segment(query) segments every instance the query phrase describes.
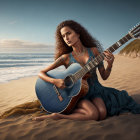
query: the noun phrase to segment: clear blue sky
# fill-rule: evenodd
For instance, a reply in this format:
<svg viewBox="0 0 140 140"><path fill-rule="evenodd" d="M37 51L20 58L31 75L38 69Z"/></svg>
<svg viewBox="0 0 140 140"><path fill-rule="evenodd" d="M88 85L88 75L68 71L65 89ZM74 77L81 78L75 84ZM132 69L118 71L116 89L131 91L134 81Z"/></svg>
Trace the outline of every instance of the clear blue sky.
<svg viewBox="0 0 140 140"><path fill-rule="evenodd" d="M70 19L75 20L80 23L95 37L101 42L104 48L107 48L118 40L129 31L129 29L133 27L136 23L140 22L140 0L0 0L0 40L16 39L25 42L23 41L45 44L50 44L55 45L55 31L58 24L64 20Z"/></svg>

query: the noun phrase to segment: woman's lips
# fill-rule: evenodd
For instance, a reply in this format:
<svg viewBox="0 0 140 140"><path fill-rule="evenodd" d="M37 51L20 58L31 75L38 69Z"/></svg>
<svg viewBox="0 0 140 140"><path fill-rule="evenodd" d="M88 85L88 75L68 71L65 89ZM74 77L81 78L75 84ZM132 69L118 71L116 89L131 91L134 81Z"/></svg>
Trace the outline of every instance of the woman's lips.
<svg viewBox="0 0 140 140"><path fill-rule="evenodd" d="M67 44L70 44L71 42L72 41L67 41Z"/></svg>

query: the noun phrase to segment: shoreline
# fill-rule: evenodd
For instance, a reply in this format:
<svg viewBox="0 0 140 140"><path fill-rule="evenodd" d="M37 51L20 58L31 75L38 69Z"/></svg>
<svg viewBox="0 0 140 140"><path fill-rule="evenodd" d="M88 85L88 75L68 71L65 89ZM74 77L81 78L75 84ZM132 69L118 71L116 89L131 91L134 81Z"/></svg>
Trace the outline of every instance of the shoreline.
<svg viewBox="0 0 140 140"><path fill-rule="evenodd" d="M13 79L11 80L6 82L0 83L0 85L7 84L11 82L15 82L19 80L21 81L23 78L23 80L26 79L34 78L33 79L38 77L36 76L31 76L33 75L29 76L21 77L17 79Z"/></svg>

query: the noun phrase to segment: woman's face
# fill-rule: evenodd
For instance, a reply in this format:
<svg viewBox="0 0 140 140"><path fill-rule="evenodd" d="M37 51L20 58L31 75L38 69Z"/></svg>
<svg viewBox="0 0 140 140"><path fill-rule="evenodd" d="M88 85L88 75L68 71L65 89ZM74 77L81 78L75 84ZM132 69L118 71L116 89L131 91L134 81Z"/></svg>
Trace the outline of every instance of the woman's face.
<svg viewBox="0 0 140 140"><path fill-rule="evenodd" d="M80 39L79 38L79 34L77 34L74 30L73 31L70 27L67 26L63 27L60 31L63 39L68 46L72 46L76 44Z"/></svg>

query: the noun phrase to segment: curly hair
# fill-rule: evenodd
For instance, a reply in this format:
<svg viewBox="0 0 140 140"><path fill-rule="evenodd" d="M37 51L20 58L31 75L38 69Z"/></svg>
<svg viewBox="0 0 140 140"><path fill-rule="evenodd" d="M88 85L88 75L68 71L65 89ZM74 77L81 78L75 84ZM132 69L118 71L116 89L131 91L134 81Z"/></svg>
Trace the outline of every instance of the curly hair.
<svg viewBox="0 0 140 140"><path fill-rule="evenodd" d="M94 37L93 38L90 34L84 27L77 22L73 20L68 20L61 22L57 27L55 36L56 40L55 58L56 59L62 55L65 54L69 53L73 51L72 48L73 47L68 47L68 46L64 41L60 32L61 29L66 26L70 28L76 32L76 33L80 35L80 39L83 45L88 48L95 47L97 47L100 52L103 50L99 42L100 41L97 41Z"/></svg>

